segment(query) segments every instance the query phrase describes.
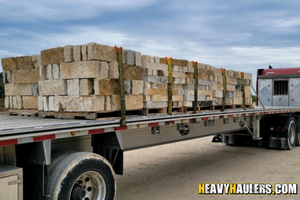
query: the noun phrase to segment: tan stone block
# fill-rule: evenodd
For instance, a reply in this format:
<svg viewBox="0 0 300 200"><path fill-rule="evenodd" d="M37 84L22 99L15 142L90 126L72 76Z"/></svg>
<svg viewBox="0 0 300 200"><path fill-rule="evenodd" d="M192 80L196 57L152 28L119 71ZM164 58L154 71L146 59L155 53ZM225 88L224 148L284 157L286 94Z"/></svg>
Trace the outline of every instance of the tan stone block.
<svg viewBox="0 0 300 200"><path fill-rule="evenodd" d="M1 61L1 65L4 71L7 71L16 70L20 69L18 65L17 67L17 61L15 57L11 57L7 58L2 58Z"/></svg>
<svg viewBox="0 0 300 200"><path fill-rule="evenodd" d="M5 96L5 98L4 102L5 108L10 108L10 98L12 97L8 96Z"/></svg>
<svg viewBox="0 0 300 200"><path fill-rule="evenodd" d="M52 73L53 79L60 79L60 68L58 64L53 64L52 69Z"/></svg>
<svg viewBox="0 0 300 200"><path fill-rule="evenodd" d="M89 43L88 45L87 43L88 53L88 60L92 60L109 61L117 61L117 56L114 48L109 46L97 44L98 43Z"/></svg>
<svg viewBox="0 0 300 200"><path fill-rule="evenodd" d="M146 68L154 70L159 70L163 71L161 72L160 73L164 72L162 73L165 75L163 76L168 76L168 65L166 64L153 63L149 62L143 62L142 65L143 68Z"/></svg>
<svg viewBox="0 0 300 200"><path fill-rule="evenodd" d="M43 101L43 97L42 96L38 96L38 109L39 111L43 111L44 109Z"/></svg>
<svg viewBox="0 0 300 200"><path fill-rule="evenodd" d="M193 106L193 102L189 101L183 101L183 106L186 107L192 107Z"/></svg>
<svg viewBox="0 0 300 200"><path fill-rule="evenodd" d="M32 95L32 84L28 83L24 84L17 84L9 83L11 84L6 84L4 85L5 89L5 95L11 96L16 95Z"/></svg>
<svg viewBox="0 0 300 200"><path fill-rule="evenodd" d="M72 112L91 112L104 111L101 108L104 104L103 98L99 96L60 96L59 98L59 102L61 106L63 111Z"/></svg>
<svg viewBox="0 0 300 200"><path fill-rule="evenodd" d="M223 90L214 90L213 93L212 97L213 95L213 97L222 98L223 96Z"/></svg>
<svg viewBox="0 0 300 200"><path fill-rule="evenodd" d="M212 96L213 95L213 91L207 90L198 90L198 95L202 95L206 96L207 95Z"/></svg>
<svg viewBox="0 0 300 200"><path fill-rule="evenodd" d="M233 85L237 85L237 80L238 79L234 78L227 77L227 84Z"/></svg>
<svg viewBox="0 0 300 200"><path fill-rule="evenodd" d="M102 79L106 78L109 78L109 67L107 62L100 62L100 73L99 78L104 78Z"/></svg>
<svg viewBox="0 0 300 200"><path fill-rule="evenodd" d="M66 80L43 80L38 82L39 95L43 96L46 95L67 95L67 84Z"/></svg>
<svg viewBox="0 0 300 200"><path fill-rule="evenodd" d="M22 100L21 96L14 96L12 97L13 99L13 108L16 109L22 109Z"/></svg>
<svg viewBox="0 0 300 200"><path fill-rule="evenodd" d="M140 66L141 67L142 66L142 62L141 53L139 52L135 52L135 64L136 66Z"/></svg>
<svg viewBox="0 0 300 200"><path fill-rule="evenodd" d="M41 55L42 65L45 66L49 64L58 64L64 62L64 48L62 47L58 47L56 48L48 49L41 51Z"/></svg>
<svg viewBox="0 0 300 200"><path fill-rule="evenodd" d="M160 89L153 88L149 89L144 89L144 95L166 95L167 97L168 93L168 89ZM177 90L173 90L173 95L178 95L178 91Z"/></svg>
<svg viewBox="0 0 300 200"><path fill-rule="evenodd" d="M22 96L23 109L36 109L37 111L38 107L38 97L36 96Z"/></svg>
<svg viewBox="0 0 300 200"><path fill-rule="evenodd" d="M44 111L49 111L48 104L48 98L49 100L48 96L43 96L42 99L43 104L42 102L43 108Z"/></svg>
<svg viewBox="0 0 300 200"><path fill-rule="evenodd" d="M97 95L116 95L120 94L120 90L119 81L118 79L95 79L94 87L96 96Z"/></svg>
<svg viewBox="0 0 300 200"><path fill-rule="evenodd" d="M33 55L35 56L30 56L32 57L32 61L35 69L37 69L41 67L42 66L41 63L41 56L39 55Z"/></svg>
<svg viewBox="0 0 300 200"><path fill-rule="evenodd" d="M239 78L240 80L241 76L241 72L237 71L234 71L234 76L235 78Z"/></svg>
<svg viewBox="0 0 300 200"><path fill-rule="evenodd" d="M109 65L109 78L116 79L120 78L119 77L119 76L118 62L117 61L113 61L108 63Z"/></svg>
<svg viewBox="0 0 300 200"><path fill-rule="evenodd" d="M32 69L30 70L15 70L13 73L13 83L35 83L39 81L39 69Z"/></svg>
<svg viewBox="0 0 300 200"><path fill-rule="evenodd" d="M48 67L44 66L42 66L39 68L39 72L40 80L46 80L46 68Z"/></svg>
<svg viewBox="0 0 300 200"><path fill-rule="evenodd" d="M184 72L172 72L172 77L185 78L186 77Z"/></svg>
<svg viewBox="0 0 300 200"><path fill-rule="evenodd" d="M139 95L143 94L143 81L141 80L132 80L131 83L132 83L131 86L132 84L131 89L131 94L135 95Z"/></svg>
<svg viewBox="0 0 300 200"><path fill-rule="evenodd" d="M124 65L124 79L133 80L142 80L142 68L137 66L130 66Z"/></svg>
<svg viewBox="0 0 300 200"><path fill-rule="evenodd" d="M104 109L106 111L111 111L112 109L111 100L111 96L105 96L105 100Z"/></svg>
<svg viewBox="0 0 300 200"><path fill-rule="evenodd" d="M67 92L69 96L79 96L80 94L79 90L80 91L79 79L70 79L72 80L67 80Z"/></svg>
<svg viewBox="0 0 300 200"><path fill-rule="evenodd" d="M100 74L100 62L98 61L78 61L80 62L62 63L60 65L60 69L61 79L84 78L94 78L99 76Z"/></svg>
<svg viewBox="0 0 300 200"><path fill-rule="evenodd" d="M82 61L81 50L81 45L74 45L73 48L73 57L75 62Z"/></svg>
<svg viewBox="0 0 300 200"><path fill-rule="evenodd" d="M252 80L252 74L250 73L244 73L244 79L247 79Z"/></svg>
<svg viewBox="0 0 300 200"><path fill-rule="evenodd" d="M64 62L72 62L74 61L73 54L73 46L69 45L66 45L64 48Z"/></svg>
<svg viewBox="0 0 300 200"><path fill-rule="evenodd" d="M168 83L154 82L152 83L151 84L151 88L162 89L167 89L168 87Z"/></svg>
<svg viewBox="0 0 300 200"><path fill-rule="evenodd" d="M17 70L24 69L33 69L35 68L32 60L32 56L23 56L19 57L15 57L5 58L1 59L1 64L4 71Z"/></svg>
<svg viewBox="0 0 300 200"><path fill-rule="evenodd" d="M143 108L143 95L127 95L125 96L126 110L139 110Z"/></svg>
<svg viewBox="0 0 300 200"><path fill-rule="evenodd" d="M151 95L143 95L143 100L144 102L148 102L151 101Z"/></svg>
<svg viewBox="0 0 300 200"><path fill-rule="evenodd" d="M142 55L141 60L142 58L142 63L146 63L146 62L150 63L151 61L151 59L149 55Z"/></svg>
<svg viewBox="0 0 300 200"><path fill-rule="evenodd" d="M94 80L92 79L80 79L80 95L90 95L94 94Z"/></svg>
<svg viewBox="0 0 300 200"><path fill-rule="evenodd" d="M81 49L82 61L87 61L88 60L88 56L87 45L81 45Z"/></svg>
<svg viewBox="0 0 300 200"><path fill-rule="evenodd" d="M242 105L243 103L243 98L233 98L233 105Z"/></svg>
<svg viewBox="0 0 300 200"><path fill-rule="evenodd" d="M236 85L231 85L227 84L227 91L236 91Z"/></svg>
<svg viewBox="0 0 300 200"><path fill-rule="evenodd" d="M151 97L151 101L168 101L168 96L162 95L152 95ZM177 96L172 96L172 101L183 101L183 95L175 95Z"/></svg>
<svg viewBox="0 0 300 200"><path fill-rule="evenodd" d="M46 79L48 80L52 80L53 79L52 72L52 65L50 64L48 65L47 65L45 69L46 75Z"/></svg>
<svg viewBox="0 0 300 200"><path fill-rule="evenodd" d="M13 83L13 71L6 71L6 76L8 83Z"/></svg>
<svg viewBox="0 0 300 200"><path fill-rule="evenodd" d="M252 94L252 90L251 86L245 86L245 97L249 97L250 98Z"/></svg>

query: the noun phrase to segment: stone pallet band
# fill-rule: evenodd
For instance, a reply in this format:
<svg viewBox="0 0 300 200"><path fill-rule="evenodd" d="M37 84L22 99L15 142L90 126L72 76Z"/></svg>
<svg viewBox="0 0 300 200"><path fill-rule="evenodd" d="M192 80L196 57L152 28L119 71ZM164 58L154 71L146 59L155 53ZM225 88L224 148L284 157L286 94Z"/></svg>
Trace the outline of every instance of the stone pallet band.
<svg viewBox="0 0 300 200"><path fill-rule="evenodd" d="M172 57L168 58L166 56L166 61L168 65L168 72L169 76L168 81L168 115L172 115L172 105L173 101L172 103L173 89L173 83L172 66Z"/></svg>
<svg viewBox="0 0 300 200"><path fill-rule="evenodd" d="M225 68L221 68L221 72L223 76L223 92L222 107L222 111L226 110L225 109L226 103L227 87L227 81L226 72Z"/></svg>
<svg viewBox="0 0 300 200"><path fill-rule="evenodd" d="M126 109L125 96L125 92L124 75L123 57L123 48L117 48L115 45L115 51L117 55L118 64L119 70L119 77L120 95L120 99L121 109L120 113L121 121L121 126L126 126Z"/></svg>
<svg viewBox="0 0 300 200"><path fill-rule="evenodd" d="M243 106L244 111L246 109L245 98L245 85L244 72L241 72L242 84L242 94L243 102L242 101L243 105L242 103Z"/></svg>

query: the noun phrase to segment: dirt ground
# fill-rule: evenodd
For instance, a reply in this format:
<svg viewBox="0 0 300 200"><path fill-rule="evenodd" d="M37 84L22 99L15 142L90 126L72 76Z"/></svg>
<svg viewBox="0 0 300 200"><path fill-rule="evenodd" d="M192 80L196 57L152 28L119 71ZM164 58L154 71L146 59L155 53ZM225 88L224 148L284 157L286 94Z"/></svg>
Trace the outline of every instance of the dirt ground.
<svg viewBox="0 0 300 200"><path fill-rule="evenodd" d="M245 147L228 146L222 143L211 143L212 136L198 139L143 149L125 152L124 171L124 176L117 176L117 200L185 200L189 199L193 200L204 199L269 199L300 199L300 189L298 186L298 195L227 195L198 195L198 183L269 183L273 184L280 183L300 183L300 147L297 147L292 150L277 150L260 147L253 147L249 146Z"/></svg>

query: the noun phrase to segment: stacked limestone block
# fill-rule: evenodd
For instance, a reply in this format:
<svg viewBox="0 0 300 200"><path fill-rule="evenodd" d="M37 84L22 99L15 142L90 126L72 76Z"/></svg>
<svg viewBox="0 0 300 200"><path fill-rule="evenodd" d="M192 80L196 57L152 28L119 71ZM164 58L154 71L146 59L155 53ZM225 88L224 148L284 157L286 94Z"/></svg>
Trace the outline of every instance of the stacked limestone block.
<svg viewBox="0 0 300 200"><path fill-rule="evenodd" d="M5 102L5 108L11 110L38 110L38 88L39 74L39 70L41 66L41 58L38 54L34 56L27 56L6 58L2 59L1 63L4 71L3 73L5 86L5 95L6 93Z"/></svg>
<svg viewBox="0 0 300 200"><path fill-rule="evenodd" d="M168 106L168 85L169 79L168 66L166 63L165 59L143 55L142 58L143 75L144 87L144 109L167 108ZM187 61L179 62L179 60L173 60L174 65L172 68L173 85L172 98L172 105L174 108L183 106L183 93L184 95L183 86L185 83L185 73L187 69L186 65Z"/></svg>
<svg viewBox="0 0 300 200"><path fill-rule="evenodd" d="M225 104L229 106L232 105L241 105L243 104L242 89L242 82L241 73L237 71L230 70L226 70L226 79L227 83L226 87L227 91L226 95ZM223 76L220 69L214 68L213 68L215 79L213 89L213 105L220 106L218 105L223 105L223 93L224 87L223 80ZM252 103L251 92L252 76L249 72L244 74L245 84L245 104L247 105L251 105Z"/></svg>
<svg viewBox="0 0 300 200"><path fill-rule="evenodd" d="M45 50L41 52L42 63L41 78L39 82L39 89L40 93L39 100L39 111L72 112L96 112L115 111L120 110L120 93L119 76L117 56L113 47L92 43L85 45L68 46ZM131 72L135 70L136 66L124 66L125 75L125 79L130 79L131 88L127 92L125 97L127 110L142 109L142 86L139 90L137 86L142 85L140 73L139 83Z"/></svg>
<svg viewBox="0 0 300 200"><path fill-rule="evenodd" d="M217 78L215 81L215 77L213 69L211 66L198 63L198 92L197 90L198 95L197 100L198 98L197 106L202 107L200 106L207 107L212 105L213 92L214 84L216 84ZM193 105L195 90L194 69L193 65L192 67L192 62L188 62L188 71L186 74L186 83L184 86L184 101L183 103L184 107L192 107Z"/></svg>

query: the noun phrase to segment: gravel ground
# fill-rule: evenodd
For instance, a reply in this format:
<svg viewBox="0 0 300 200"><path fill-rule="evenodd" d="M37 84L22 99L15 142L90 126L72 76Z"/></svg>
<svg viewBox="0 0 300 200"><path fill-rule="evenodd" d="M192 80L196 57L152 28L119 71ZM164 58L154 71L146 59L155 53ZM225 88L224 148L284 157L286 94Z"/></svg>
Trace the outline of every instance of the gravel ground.
<svg viewBox="0 0 300 200"><path fill-rule="evenodd" d="M209 199L300 199L300 189L298 186L298 195L214 195L198 195L198 183L269 183L273 184L280 183L300 183L300 147L297 147L292 150L277 150L260 147L242 146L244 147L228 146L222 143L211 143L212 136L198 139L176 143L142 149L125 152L124 171L124 176L117 176L117 183L118 187L117 200L163 200Z"/></svg>

